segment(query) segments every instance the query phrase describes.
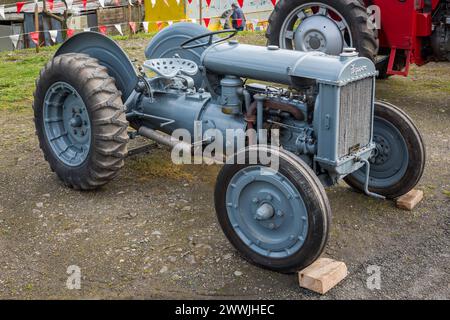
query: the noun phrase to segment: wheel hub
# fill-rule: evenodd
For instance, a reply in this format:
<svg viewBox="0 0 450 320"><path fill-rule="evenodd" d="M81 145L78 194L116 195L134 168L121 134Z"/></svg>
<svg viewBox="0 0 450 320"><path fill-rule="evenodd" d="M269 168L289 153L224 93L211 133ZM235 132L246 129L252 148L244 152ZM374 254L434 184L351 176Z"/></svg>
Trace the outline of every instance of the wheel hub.
<svg viewBox="0 0 450 320"><path fill-rule="evenodd" d="M319 51L336 56L342 52L344 45L343 37L337 25L330 19L324 16L318 15L313 15L313 16L306 18L300 25L295 32L294 43L295 41L295 47L303 51Z"/></svg>
<svg viewBox="0 0 450 320"><path fill-rule="evenodd" d="M59 160L65 164L71 166L77 166L83 163L87 157L90 149L91 135L90 119L85 105L83 100L76 90L70 84L63 82L56 82L48 89L45 97L43 109L44 111L44 126L48 143Z"/></svg>
<svg viewBox="0 0 450 320"><path fill-rule="evenodd" d="M297 251L303 244L307 234L308 224L306 207L300 195L294 185L279 172L267 175L261 175L261 167L253 166L244 169L235 174L230 183L226 195L228 216L236 232L247 245L260 254L272 257L286 257Z"/></svg>

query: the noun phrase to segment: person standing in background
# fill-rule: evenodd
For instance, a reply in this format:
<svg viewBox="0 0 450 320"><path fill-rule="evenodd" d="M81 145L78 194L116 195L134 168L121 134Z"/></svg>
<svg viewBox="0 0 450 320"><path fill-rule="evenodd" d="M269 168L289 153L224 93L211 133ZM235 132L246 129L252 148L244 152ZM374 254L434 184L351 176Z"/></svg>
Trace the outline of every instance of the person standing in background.
<svg viewBox="0 0 450 320"><path fill-rule="evenodd" d="M233 3L231 6L233 11L231 15L232 23L233 28L238 31L243 31L246 24L246 21L245 16L242 10L237 4Z"/></svg>

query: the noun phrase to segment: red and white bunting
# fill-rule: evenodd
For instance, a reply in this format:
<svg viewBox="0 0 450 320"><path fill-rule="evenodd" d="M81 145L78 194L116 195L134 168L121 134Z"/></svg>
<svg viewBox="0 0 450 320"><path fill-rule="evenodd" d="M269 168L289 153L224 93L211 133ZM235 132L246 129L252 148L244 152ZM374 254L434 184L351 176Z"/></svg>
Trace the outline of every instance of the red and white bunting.
<svg viewBox="0 0 450 320"><path fill-rule="evenodd" d="M76 30L72 29L70 29L70 28L66 30L67 39L68 38L69 38L73 36L74 35L74 31Z"/></svg>
<svg viewBox="0 0 450 320"><path fill-rule="evenodd" d="M179 4L180 6L180 0L176 0L178 6Z"/></svg>
<svg viewBox="0 0 450 320"><path fill-rule="evenodd" d="M53 10L54 6L54 0L47 0L48 9L51 11Z"/></svg>
<svg viewBox="0 0 450 320"><path fill-rule="evenodd" d="M99 4L100 2L101 7L104 7L105 5L105 0L98 0Z"/></svg>
<svg viewBox="0 0 450 320"><path fill-rule="evenodd" d="M236 19L237 26L240 27L242 26L243 20L244 19L238 18L240 19Z"/></svg>
<svg viewBox="0 0 450 320"><path fill-rule="evenodd" d="M86 28L84 28L83 31L85 32L89 32L90 30L90 28L88 27Z"/></svg>
<svg viewBox="0 0 450 320"><path fill-rule="evenodd" d="M274 7L276 5L277 1L278 0L271 0L271 1Z"/></svg>
<svg viewBox="0 0 450 320"><path fill-rule="evenodd" d="M197 23L197 19L193 18L195 19L191 19L192 24L193 23Z"/></svg>
<svg viewBox="0 0 450 320"><path fill-rule="evenodd" d="M211 19L211 18L203 18L203 20L205 24L205 25L208 29Z"/></svg>
<svg viewBox="0 0 450 320"><path fill-rule="evenodd" d="M135 33L136 33L137 29L136 31L136 22L129 22L129 26L130 26L132 32Z"/></svg>
<svg viewBox="0 0 450 320"><path fill-rule="evenodd" d="M163 0L166 5L166 6L170 7L169 2L168 4L167 0Z"/></svg>
<svg viewBox="0 0 450 320"><path fill-rule="evenodd" d="M53 43L55 44L57 40L58 30L49 30L50 37Z"/></svg>
<svg viewBox="0 0 450 320"><path fill-rule="evenodd" d="M133 6L132 0L128 0L129 5L132 6Z"/></svg>
<svg viewBox="0 0 450 320"><path fill-rule="evenodd" d="M170 20L168 21L167 22L169 26L173 25L173 21Z"/></svg>
<svg viewBox="0 0 450 320"><path fill-rule="evenodd" d="M87 0L82 0L83 8L86 9L87 5Z"/></svg>
<svg viewBox="0 0 450 320"><path fill-rule="evenodd" d="M223 29L225 27L226 19L222 18L218 21L220 21L220 24Z"/></svg>
<svg viewBox="0 0 450 320"><path fill-rule="evenodd" d="M20 13L25 3L26 2L16 2L17 13Z"/></svg>
<svg viewBox="0 0 450 320"><path fill-rule="evenodd" d="M157 28L159 31L162 30L163 26L163 22L161 21L157 21L156 24Z"/></svg>
<svg viewBox="0 0 450 320"><path fill-rule="evenodd" d="M3 19L5 19L5 10L4 5L0 5L0 17Z"/></svg>
<svg viewBox="0 0 450 320"><path fill-rule="evenodd" d="M192 0L188 0L188 3L191 4L192 2Z"/></svg>
<svg viewBox="0 0 450 320"><path fill-rule="evenodd" d="M13 45L14 49L18 48L17 47L17 46L19 39L20 35L18 34L14 34L16 35L10 35L9 37Z"/></svg>
<svg viewBox="0 0 450 320"><path fill-rule="evenodd" d="M156 3L156 0L151 0L152 8L155 7Z"/></svg>
<svg viewBox="0 0 450 320"><path fill-rule="evenodd" d="M121 24L115 24L114 26L116 29L120 34L120 35L124 36L123 35Z"/></svg>
<svg viewBox="0 0 450 320"><path fill-rule="evenodd" d="M145 21L141 23L143 24L142 25L145 32L148 33L148 30L149 22Z"/></svg>
<svg viewBox="0 0 450 320"><path fill-rule="evenodd" d="M209 8L211 4L211 0L206 0L207 7Z"/></svg>
<svg viewBox="0 0 450 320"><path fill-rule="evenodd" d="M72 8L73 4L73 0L66 0L65 3L66 1L67 9L71 10L70 9Z"/></svg>
<svg viewBox="0 0 450 320"><path fill-rule="evenodd" d="M107 29L107 27L103 25L99 26L98 28L100 32L101 33L105 35L106 35Z"/></svg>
<svg viewBox="0 0 450 320"><path fill-rule="evenodd" d="M243 8L244 4L244 0L237 0L240 7Z"/></svg>
<svg viewBox="0 0 450 320"><path fill-rule="evenodd" d="M29 32L31 33L29 34L31 39L35 44L36 45L38 46L39 44L39 32L35 32L37 31L33 32Z"/></svg>

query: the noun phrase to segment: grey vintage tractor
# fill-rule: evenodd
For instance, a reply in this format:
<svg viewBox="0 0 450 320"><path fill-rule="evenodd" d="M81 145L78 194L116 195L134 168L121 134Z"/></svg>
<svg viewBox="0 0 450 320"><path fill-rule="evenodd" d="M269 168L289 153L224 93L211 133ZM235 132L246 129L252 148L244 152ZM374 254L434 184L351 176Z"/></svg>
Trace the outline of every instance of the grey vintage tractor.
<svg viewBox="0 0 450 320"><path fill-rule="evenodd" d="M223 143L229 152L218 177L215 189L215 206L220 225L230 241L246 259L258 265L281 272L293 272L310 264L320 255L326 243L331 221L331 209L324 189L343 179L354 188L371 196L382 198L395 198L408 192L417 184L423 173L425 161L425 149L419 132L409 117L395 106L374 100L376 71L372 61L349 49L338 56L330 56L320 52L303 52L279 49L275 46L264 47L241 44L231 39L236 31L210 32L202 26L186 23L179 23L165 29L154 37L145 50L147 60L138 73L126 55L114 41L98 33L88 32L77 34L64 43L40 73L34 99L35 124L40 145L51 168L66 185L77 190L89 190L102 186L116 176L127 155L127 141L137 135L174 147L181 143L190 150L207 148L230 130L257 133L246 135L245 144L240 146L225 138ZM172 133L180 128L192 133L192 141L173 141ZM261 160L261 151L279 161L278 170L273 170L270 163ZM270 133L266 140L259 134L265 130ZM201 128L200 139L194 139L197 128ZM279 132L278 138L271 136L271 132ZM258 156L250 157L254 150ZM245 161L229 161L238 158Z"/></svg>

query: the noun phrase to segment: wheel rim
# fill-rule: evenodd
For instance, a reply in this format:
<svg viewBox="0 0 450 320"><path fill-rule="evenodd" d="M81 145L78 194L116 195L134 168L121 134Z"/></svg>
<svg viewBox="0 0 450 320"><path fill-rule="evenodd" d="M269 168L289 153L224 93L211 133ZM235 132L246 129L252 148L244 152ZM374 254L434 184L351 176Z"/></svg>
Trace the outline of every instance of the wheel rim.
<svg viewBox="0 0 450 320"><path fill-rule="evenodd" d="M232 227L237 235L247 246L260 255L273 258L285 258L291 256L302 247L306 238L308 229L308 218L306 206L298 190L285 176L268 168L259 166L252 166L238 171L231 180L226 193L227 214Z"/></svg>
<svg viewBox="0 0 450 320"><path fill-rule="evenodd" d="M377 145L370 159L369 160L371 164L369 186L373 188L387 188L399 182L405 174L407 169L409 160L408 147L400 131L391 123L379 117L375 117L374 122L374 135L373 140ZM354 175L360 183L364 183L365 179L365 169L363 168L354 173Z"/></svg>
<svg viewBox="0 0 450 320"><path fill-rule="evenodd" d="M48 90L44 99L43 116L44 126L47 140L57 158L65 164L72 167L81 165L86 159L89 153L91 141L91 125L87 109L79 93L70 85L64 82L55 82Z"/></svg>
<svg viewBox="0 0 450 320"><path fill-rule="evenodd" d="M284 49L292 49L300 51L320 51L332 55L338 55L343 52L344 48L353 47L353 41L349 25L341 14L332 7L322 3L312 2L300 6L291 12L285 20L281 28L280 35L280 47Z"/></svg>

